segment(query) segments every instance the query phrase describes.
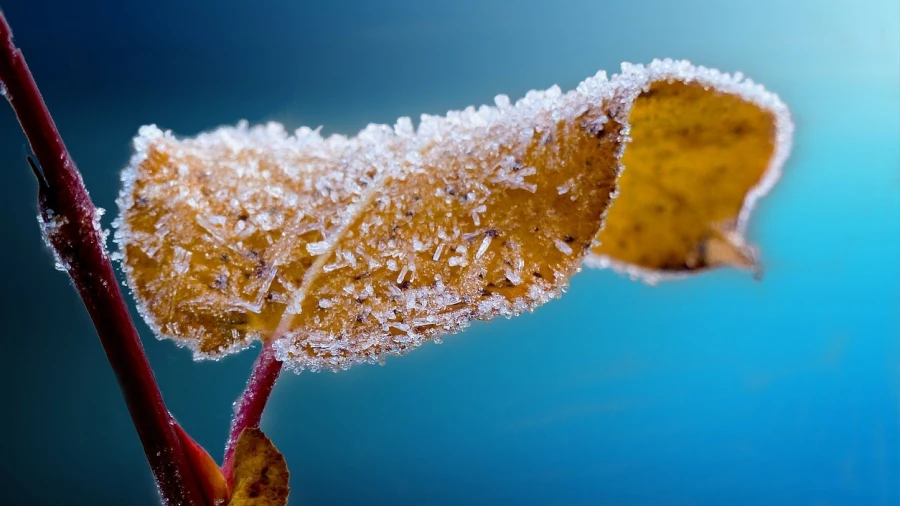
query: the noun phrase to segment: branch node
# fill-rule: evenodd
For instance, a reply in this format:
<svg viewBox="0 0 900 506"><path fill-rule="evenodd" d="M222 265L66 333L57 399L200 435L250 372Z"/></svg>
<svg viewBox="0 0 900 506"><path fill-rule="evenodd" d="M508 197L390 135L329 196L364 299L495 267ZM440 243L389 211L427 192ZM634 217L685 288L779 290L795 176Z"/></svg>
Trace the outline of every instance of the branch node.
<svg viewBox="0 0 900 506"><path fill-rule="evenodd" d="M43 173L39 167L36 163L32 156L28 155L26 158L29 165L38 183L39 187L39 191L43 192L49 189L49 183Z"/></svg>

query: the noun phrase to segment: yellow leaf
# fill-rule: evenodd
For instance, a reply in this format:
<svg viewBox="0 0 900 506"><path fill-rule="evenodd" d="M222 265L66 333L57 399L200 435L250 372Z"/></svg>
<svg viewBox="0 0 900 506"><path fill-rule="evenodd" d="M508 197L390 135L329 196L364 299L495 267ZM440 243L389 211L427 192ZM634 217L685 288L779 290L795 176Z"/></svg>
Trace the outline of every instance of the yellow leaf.
<svg viewBox="0 0 900 506"><path fill-rule="evenodd" d="M690 106L652 101L653 94L671 94L666 86L642 94L642 89L672 76L658 70L663 67L703 73L683 62L666 62L630 68L610 82L602 72L564 95L558 88L528 94L513 106L505 96L497 96L496 107L471 108L442 117L424 116L417 129L404 117L392 128L372 125L355 137L323 137L305 127L289 137L279 125L227 128L181 140L154 127L144 127L135 141L136 153L124 176L117 235L128 280L143 314L159 334L191 347L198 358L217 357L246 347L256 339L273 340L278 357L296 369L340 369L361 361L380 361L385 354L402 354L427 340L462 329L472 320L517 315L557 296L594 246L594 264L641 261L640 255L618 259L596 245L597 234L605 245L626 236L633 216L623 185L624 221L600 233L616 185L630 116L635 122L633 147L644 146L627 163L652 165L660 155L652 139L641 141L640 111L663 107L660 114L673 121ZM704 213L678 213L679 230L718 230L714 241L706 237L700 261L727 257L735 228L719 220L712 226ZM658 135L668 130L650 120L650 133ZM705 115L689 113L691 126ZM663 242L640 247L669 247Z"/></svg>
<svg viewBox="0 0 900 506"><path fill-rule="evenodd" d="M289 472L284 458L271 441L260 429L249 427L242 431L235 448L232 492L229 506L282 506L287 504L289 493Z"/></svg>
<svg viewBox="0 0 900 506"><path fill-rule="evenodd" d="M614 80L629 83L616 86L628 113L631 139L622 158L624 169L618 182L621 194L611 207L604 227L587 263L596 266L611 266L651 281L725 265L756 269L756 253L745 241L743 234L752 206L776 181L789 150L793 126L787 108L780 100L757 85L713 71L670 62L658 62L646 67L628 67Z"/></svg>

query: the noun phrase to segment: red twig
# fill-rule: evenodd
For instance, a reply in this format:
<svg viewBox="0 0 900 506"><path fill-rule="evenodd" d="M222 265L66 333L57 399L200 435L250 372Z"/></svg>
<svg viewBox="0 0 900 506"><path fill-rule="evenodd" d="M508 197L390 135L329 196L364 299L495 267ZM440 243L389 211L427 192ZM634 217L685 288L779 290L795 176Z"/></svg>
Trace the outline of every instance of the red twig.
<svg viewBox="0 0 900 506"><path fill-rule="evenodd" d="M254 364L253 370L245 390L240 398L235 403L235 415L232 421L228 442L226 446L222 469L228 483L232 482L233 457L236 443L242 431L249 427L258 427L264 410L273 387L281 372L283 363L277 359L270 343L265 343L262 348Z"/></svg>
<svg viewBox="0 0 900 506"><path fill-rule="evenodd" d="M11 29L0 11L0 87L16 114L20 124L41 166L42 172L33 165L39 184L38 200L47 238L70 276L89 313L110 363L116 375L126 403L164 500L171 505L200 505L202 500L196 480L174 428L175 423L165 405L115 277L100 230L95 224L96 211L84 185L80 174L66 149L21 52L13 43Z"/></svg>

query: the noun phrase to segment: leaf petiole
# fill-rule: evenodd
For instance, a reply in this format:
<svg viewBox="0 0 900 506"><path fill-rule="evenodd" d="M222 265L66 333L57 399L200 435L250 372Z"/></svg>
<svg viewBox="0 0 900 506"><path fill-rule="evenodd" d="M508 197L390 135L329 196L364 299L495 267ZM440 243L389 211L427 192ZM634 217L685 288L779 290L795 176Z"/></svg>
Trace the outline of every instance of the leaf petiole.
<svg viewBox="0 0 900 506"><path fill-rule="evenodd" d="M222 469L228 483L232 483L234 463L234 454L238 439L245 428L253 428L258 427L264 410L274 385L282 370L283 362L277 359L270 341L264 343L256 360L249 380L244 392L235 403L235 415L232 421L229 437L226 446Z"/></svg>

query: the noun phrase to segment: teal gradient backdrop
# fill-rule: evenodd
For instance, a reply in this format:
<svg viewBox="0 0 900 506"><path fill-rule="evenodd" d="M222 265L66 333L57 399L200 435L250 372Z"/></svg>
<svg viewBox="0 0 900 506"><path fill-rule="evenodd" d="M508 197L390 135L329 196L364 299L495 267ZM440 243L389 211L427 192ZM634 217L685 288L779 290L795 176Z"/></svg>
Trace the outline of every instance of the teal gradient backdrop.
<svg viewBox="0 0 900 506"><path fill-rule="evenodd" d="M96 203L114 214L119 172L130 156L130 140L141 124L155 123L185 136L238 120L279 120L291 127L324 125L324 132L353 134L367 124L490 102L497 92L519 98L528 90L558 84L566 90L600 69L616 72L620 62L673 57L750 76L781 96L792 109L797 126L794 150L781 182L753 216L749 238L762 247L766 277L759 283L743 272L724 271L650 288L605 271L583 271L563 298L517 319L476 324L468 331L379 366L359 366L343 373L287 374L278 384L262 426L284 452L292 469L292 504L303 505L900 505L900 5L896 0L622 1L483 1L181 2L1 0L3 7ZM0 432L0 504L156 504L156 492L138 440L89 320L64 275L54 271L36 225L35 185L23 160L28 148L8 107L0 107L0 167L3 171L0 264L0 307L4 323L0 345L0 384L4 390ZM188 352L155 340L141 321L138 326L167 401L182 425L216 456L225 442L232 402L241 391L254 356L253 351L215 363L192 363Z"/></svg>

